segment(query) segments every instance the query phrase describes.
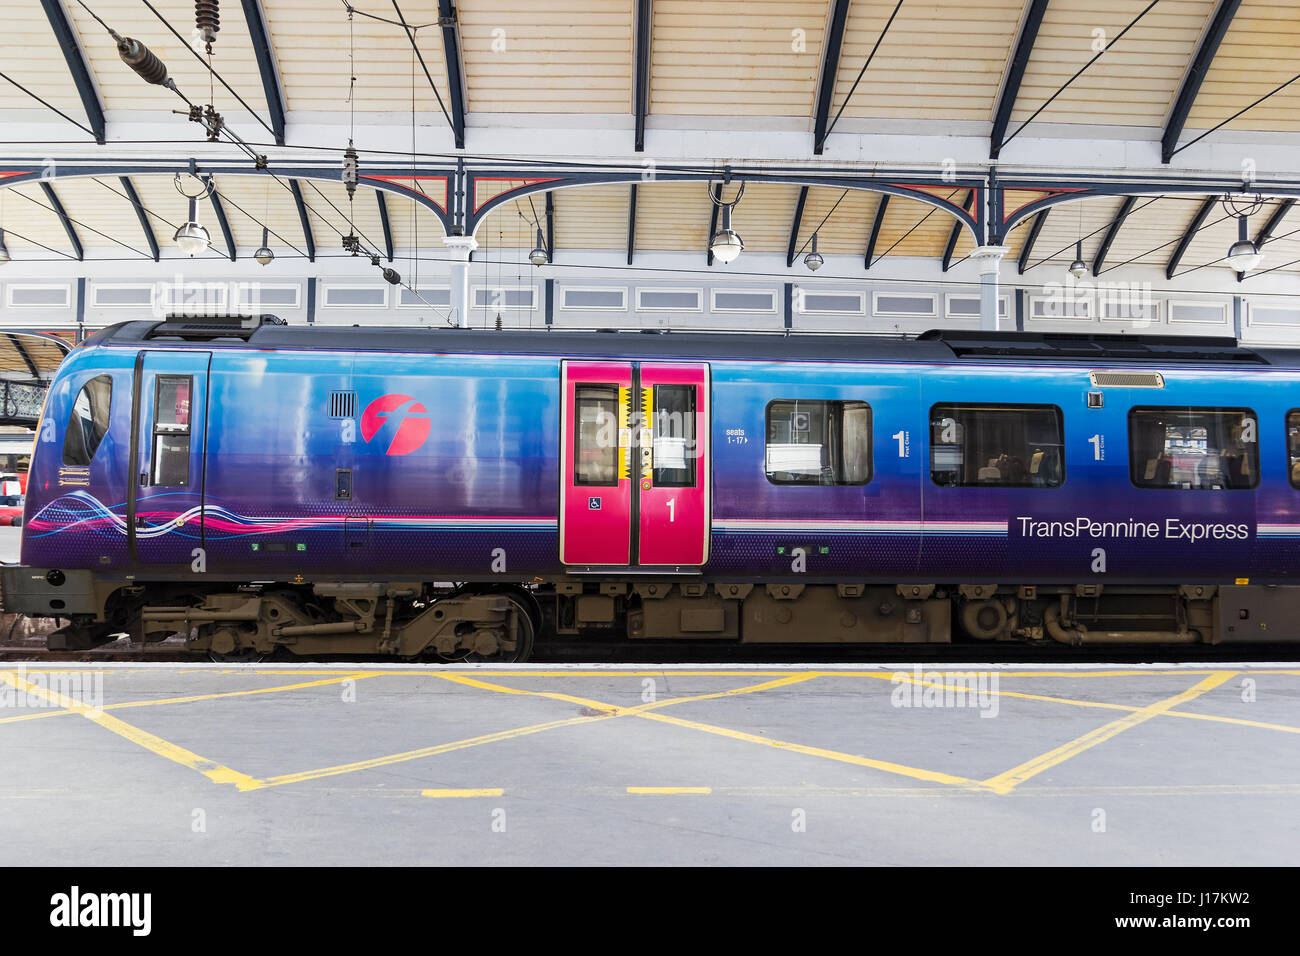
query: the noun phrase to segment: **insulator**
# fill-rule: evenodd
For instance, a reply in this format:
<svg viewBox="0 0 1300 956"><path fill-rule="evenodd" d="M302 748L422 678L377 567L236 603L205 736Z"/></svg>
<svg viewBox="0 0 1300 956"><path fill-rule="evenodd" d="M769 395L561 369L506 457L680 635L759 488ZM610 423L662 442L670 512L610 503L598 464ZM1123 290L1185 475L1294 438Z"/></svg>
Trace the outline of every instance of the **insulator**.
<svg viewBox="0 0 1300 956"><path fill-rule="evenodd" d="M211 52L211 46L219 29L219 0L195 0L195 12L196 26L200 37L208 47L208 52Z"/></svg>
<svg viewBox="0 0 1300 956"><path fill-rule="evenodd" d="M350 199L354 196L358 182L359 166L358 155L354 147L350 144L345 151L343 163L343 180Z"/></svg>
<svg viewBox="0 0 1300 956"><path fill-rule="evenodd" d="M154 85L166 86L170 85L166 64L153 53L141 42L129 37L123 37L117 42L119 56L127 65L147 82Z"/></svg>

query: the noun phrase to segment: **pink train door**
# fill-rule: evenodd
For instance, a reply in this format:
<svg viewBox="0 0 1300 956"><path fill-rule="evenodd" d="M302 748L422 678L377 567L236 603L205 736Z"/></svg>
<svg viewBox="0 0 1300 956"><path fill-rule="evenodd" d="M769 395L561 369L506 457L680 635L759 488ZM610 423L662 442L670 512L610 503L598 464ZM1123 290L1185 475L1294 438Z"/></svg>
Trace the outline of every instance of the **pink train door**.
<svg viewBox="0 0 1300 956"><path fill-rule="evenodd" d="M707 364L641 364L639 382L642 414L639 431L638 564L648 566L699 566L707 563L711 520L711 493L709 441L709 372Z"/></svg>
<svg viewBox="0 0 1300 956"><path fill-rule="evenodd" d="M560 533L560 556L563 564L592 566L625 566L631 562L631 535L633 480L630 470L630 455L632 450L631 401L634 368L630 362L562 362L562 491Z"/></svg>
<svg viewBox="0 0 1300 956"><path fill-rule="evenodd" d="M707 562L711 523L708 365L698 364L564 361L562 368L562 487L560 542L560 561L579 570L637 567L666 571L693 569Z"/></svg>

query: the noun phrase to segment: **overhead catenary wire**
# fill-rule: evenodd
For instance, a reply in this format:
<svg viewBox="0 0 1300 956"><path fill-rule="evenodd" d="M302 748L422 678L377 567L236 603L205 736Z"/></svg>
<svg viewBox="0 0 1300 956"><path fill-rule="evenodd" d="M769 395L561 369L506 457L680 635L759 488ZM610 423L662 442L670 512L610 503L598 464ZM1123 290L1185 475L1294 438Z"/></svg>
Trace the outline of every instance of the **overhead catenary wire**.
<svg viewBox="0 0 1300 956"><path fill-rule="evenodd" d="M827 213L804 241L803 245L798 249L795 255L801 254L811 241L811 237L817 234L822 226L824 226L846 196L850 190L846 188Z"/></svg>
<svg viewBox="0 0 1300 956"><path fill-rule="evenodd" d="M1202 133L1186 143L1173 150L1171 157L1186 149L1232 122L1273 96L1300 80L1300 73L1293 77L1220 123Z"/></svg>
<svg viewBox="0 0 1300 956"><path fill-rule="evenodd" d="M140 250L121 240L107 234L69 215L65 211L63 215L69 222L151 260L153 257L151 253ZM9 187L13 193L59 216L58 211L54 207L20 191L15 187Z"/></svg>
<svg viewBox="0 0 1300 956"><path fill-rule="evenodd" d="M824 135L823 140L829 136L858 86L871 62L875 54L903 4L904 0L899 0L881 32L878 36L872 49L835 115L829 124Z"/></svg>
<svg viewBox="0 0 1300 956"><path fill-rule="evenodd" d="M1104 41L1102 48L1091 59L1063 84L1040 106L1009 135L1005 137L999 146L999 150L1006 145L1031 123L1060 95L1107 52L1145 16L1161 0L1153 0L1126 26L1112 40Z"/></svg>
<svg viewBox="0 0 1300 956"><path fill-rule="evenodd" d="M0 72L0 78L5 80L25 94L40 103L51 111L84 131L93 138L95 134L91 129L78 121L65 112L59 109L5 73Z"/></svg>

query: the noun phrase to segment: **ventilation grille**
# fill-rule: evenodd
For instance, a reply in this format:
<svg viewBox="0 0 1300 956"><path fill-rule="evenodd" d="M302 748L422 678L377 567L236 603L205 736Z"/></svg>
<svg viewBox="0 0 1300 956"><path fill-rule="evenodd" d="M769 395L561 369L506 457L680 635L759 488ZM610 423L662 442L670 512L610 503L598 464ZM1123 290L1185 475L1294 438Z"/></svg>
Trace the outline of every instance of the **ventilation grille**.
<svg viewBox="0 0 1300 956"><path fill-rule="evenodd" d="M356 391L344 390L332 390L329 394L330 417L336 419L354 418L356 409Z"/></svg>
<svg viewBox="0 0 1300 956"><path fill-rule="evenodd" d="M1093 385L1097 387L1140 388L1155 388L1159 389L1164 387L1164 380L1162 374L1157 372L1137 371L1095 371L1090 373L1090 378Z"/></svg>

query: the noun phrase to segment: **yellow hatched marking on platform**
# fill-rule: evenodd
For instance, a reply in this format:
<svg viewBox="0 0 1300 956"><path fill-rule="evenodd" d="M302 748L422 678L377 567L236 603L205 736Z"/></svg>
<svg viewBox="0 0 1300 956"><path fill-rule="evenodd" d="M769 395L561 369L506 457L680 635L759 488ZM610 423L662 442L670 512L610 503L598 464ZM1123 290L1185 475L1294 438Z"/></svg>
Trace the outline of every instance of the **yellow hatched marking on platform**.
<svg viewBox="0 0 1300 956"><path fill-rule="evenodd" d="M483 789L425 789L420 791L421 797L436 798L474 798L503 796L504 788L485 788Z"/></svg>
<svg viewBox="0 0 1300 956"><path fill-rule="evenodd" d="M683 698L674 698L629 708L619 708L596 701L564 695L562 699L594 708L606 708L619 711L615 716L635 716L786 751L843 762L918 779L957 786L980 787L980 782L966 778L851 754L799 744L652 712L664 706L764 690L819 676L815 673L794 675L781 680L716 693ZM546 692L522 690L465 678L460 675L442 675L448 679L461 681L488 689L509 693L551 696Z"/></svg>
<svg viewBox="0 0 1300 956"><path fill-rule="evenodd" d="M707 795L713 792L711 787L642 787L628 786L625 791L631 795Z"/></svg>
<svg viewBox="0 0 1300 956"><path fill-rule="evenodd" d="M1140 705L1130 705L1011 691L984 689L983 693L999 696L1084 707L1118 710L1133 713L1146 709ZM1174 710L1165 710L1158 715L1209 721L1300 734L1300 727L1217 715ZM965 691L968 699L976 693L969 688L964 688L937 681L918 681L911 677L899 678L905 682L944 690Z"/></svg>
<svg viewBox="0 0 1300 956"><path fill-rule="evenodd" d="M983 784L972 779L832 750L804 745L657 713L646 713L637 715L646 719L671 724L737 740L757 744L784 751L822 758L869 768L916 779L962 787L982 788Z"/></svg>
<svg viewBox="0 0 1300 956"><path fill-rule="evenodd" d="M787 675L780 680L697 697L675 698L626 708L562 694L558 695L547 692L520 690L452 674L439 675L455 682L504 693L546 697L593 708L601 713L547 722L366 760L252 781L239 789L258 789L332 776L413 760L567 726L634 714L653 707L752 692L810 679L808 675Z"/></svg>
<svg viewBox="0 0 1300 956"><path fill-rule="evenodd" d="M243 696L267 694L341 683L347 680L361 679L366 675L348 675L346 676L265 688L167 698L130 701L106 705L100 708L105 711L121 709L194 702ZM72 714L77 712L66 708L38 712L0 719L0 724L40 718Z"/></svg>
<svg viewBox="0 0 1300 956"><path fill-rule="evenodd" d="M241 789L253 778L216 763L107 714L60 694L50 692L11 673L0 672L0 679L20 690L56 704L87 719L159 756L199 772L217 784L234 784Z"/></svg>
<svg viewBox="0 0 1300 956"><path fill-rule="evenodd" d="M762 683L686 697L674 697L627 707L556 692L530 690L492 683L458 674L441 674L437 676L453 682L507 694L548 698L604 711L610 716L628 716L674 704L716 699L762 691L814 679L818 675L809 673L797 673Z"/></svg>
<svg viewBox="0 0 1300 956"><path fill-rule="evenodd" d="M562 727L604 719L606 715L586 716L551 721L442 744L339 765L266 778L258 780L250 778L246 785L239 786L240 790L255 790L366 770L469 748L483 744L507 740Z"/></svg>
<svg viewBox="0 0 1300 956"><path fill-rule="evenodd" d="M984 785L1000 793L1009 793L1026 780L1062 763L1087 750L1116 736L1126 730L1162 714L1219 686L1237 675L1237 671L1220 671L1205 678L1192 687L1176 695L1143 707L1125 716L1093 730L1065 744L984 781Z"/></svg>

